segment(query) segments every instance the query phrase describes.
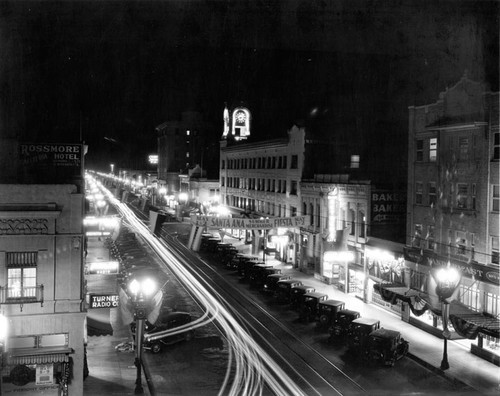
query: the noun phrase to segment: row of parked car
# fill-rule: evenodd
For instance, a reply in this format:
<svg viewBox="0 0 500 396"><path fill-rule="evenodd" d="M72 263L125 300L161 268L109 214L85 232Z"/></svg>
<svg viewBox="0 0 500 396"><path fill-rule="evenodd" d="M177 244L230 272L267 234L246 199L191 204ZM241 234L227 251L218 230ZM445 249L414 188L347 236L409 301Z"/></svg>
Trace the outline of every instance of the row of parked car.
<svg viewBox="0 0 500 396"><path fill-rule="evenodd" d="M302 281L294 279L269 263L265 263L257 257L239 253L235 247L210 234L204 234L202 238L201 251L215 255L220 263L228 268L237 271L240 282L249 283L250 287L259 290L263 293L272 297L275 302L288 305L298 311L300 321L308 322L316 322L319 329L329 333L329 342L345 343L351 354L358 358L369 361L379 362L387 366L393 366L396 361L404 357L408 353L409 344L398 331L382 328L379 319L362 318L359 312L346 308L343 301L329 299L328 295L317 291L313 286L303 284Z"/></svg>

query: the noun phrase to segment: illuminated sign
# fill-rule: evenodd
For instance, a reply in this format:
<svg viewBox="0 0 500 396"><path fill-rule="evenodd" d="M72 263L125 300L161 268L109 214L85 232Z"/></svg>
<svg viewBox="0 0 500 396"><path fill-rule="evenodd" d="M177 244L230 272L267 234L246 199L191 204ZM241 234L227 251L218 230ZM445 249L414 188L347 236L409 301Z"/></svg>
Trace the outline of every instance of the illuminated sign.
<svg viewBox="0 0 500 396"><path fill-rule="evenodd" d="M148 156L148 160L150 164L158 164L158 155L154 154L156 155L150 155Z"/></svg>
<svg viewBox="0 0 500 396"><path fill-rule="evenodd" d="M99 262L95 262L88 264L88 270L87 270L89 274L118 274L119 264L117 261L101 261Z"/></svg>
<svg viewBox="0 0 500 396"><path fill-rule="evenodd" d="M225 217L205 216L191 215L191 223L197 226L210 228L225 229L242 229L257 230L270 229L282 227L305 227L309 225L310 220L310 216L280 217L276 217L261 219L235 218Z"/></svg>
<svg viewBox="0 0 500 396"><path fill-rule="evenodd" d="M52 385L54 382L54 375L53 371L54 365L52 364L37 364L36 367L36 385Z"/></svg>
<svg viewBox="0 0 500 396"><path fill-rule="evenodd" d="M384 224L392 224L402 222L406 217L406 194L401 192L386 190L373 190L371 194L371 223Z"/></svg>
<svg viewBox="0 0 500 396"><path fill-rule="evenodd" d="M90 300L90 308L114 308L119 306L119 295L115 294L103 295L99 295L91 294L90 296L89 294Z"/></svg>

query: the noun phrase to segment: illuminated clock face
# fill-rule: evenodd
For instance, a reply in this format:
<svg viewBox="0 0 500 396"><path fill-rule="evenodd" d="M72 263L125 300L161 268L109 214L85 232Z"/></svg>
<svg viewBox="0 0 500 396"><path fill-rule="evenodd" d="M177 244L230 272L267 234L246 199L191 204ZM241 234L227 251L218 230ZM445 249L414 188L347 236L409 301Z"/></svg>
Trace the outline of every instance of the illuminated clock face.
<svg viewBox="0 0 500 396"><path fill-rule="evenodd" d="M246 119L246 114L243 112L240 112L236 113L236 121L239 123L244 123Z"/></svg>

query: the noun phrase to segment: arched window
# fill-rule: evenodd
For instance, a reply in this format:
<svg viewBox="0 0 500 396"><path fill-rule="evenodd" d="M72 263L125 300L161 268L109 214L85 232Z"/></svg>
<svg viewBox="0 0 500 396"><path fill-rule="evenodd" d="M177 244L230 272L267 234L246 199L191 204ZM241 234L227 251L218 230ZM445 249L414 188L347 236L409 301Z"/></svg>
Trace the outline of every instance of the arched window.
<svg viewBox="0 0 500 396"><path fill-rule="evenodd" d="M365 214L363 211L359 211L358 213L359 223L359 227L358 234L360 238L365 238L366 220Z"/></svg>

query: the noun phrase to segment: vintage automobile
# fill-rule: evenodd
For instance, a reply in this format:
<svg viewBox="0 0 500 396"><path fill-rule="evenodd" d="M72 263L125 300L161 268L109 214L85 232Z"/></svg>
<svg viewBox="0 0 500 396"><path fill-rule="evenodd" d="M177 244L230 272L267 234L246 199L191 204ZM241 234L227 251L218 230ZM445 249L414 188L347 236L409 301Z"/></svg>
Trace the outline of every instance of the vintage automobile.
<svg viewBox="0 0 500 396"><path fill-rule="evenodd" d="M366 357L373 362L378 362L390 367L394 366L395 362L407 355L409 348L409 343L401 337L400 332L383 328L380 328L370 333L368 340Z"/></svg>
<svg viewBox="0 0 500 396"><path fill-rule="evenodd" d="M219 258L229 249L234 248L234 246L230 243L220 242L216 245L215 252Z"/></svg>
<svg viewBox="0 0 500 396"><path fill-rule="evenodd" d="M216 250L217 244L221 242L222 241L218 238L214 237L212 238L202 239L201 246L202 247L200 247L202 251L210 252L214 252Z"/></svg>
<svg viewBox="0 0 500 396"><path fill-rule="evenodd" d="M249 262L253 262L254 264L260 261L259 257L249 255L247 254L237 253L228 264L228 267L234 269L238 270L238 274L241 276L240 271L243 271L243 267L245 264L243 263Z"/></svg>
<svg viewBox="0 0 500 396"><path fill-rule="evenodd" d="M319 312L319 306L320 302L328 300L328 295L323 293L317 292L311 292L303 295L303 299L299 308L299 318L301 321L305 321L309 322L317 319Z"/></svg>
<svg viewBox="0 0 500 396"><path fill-rule="evenodd" d="M282 274L272 274L267 276L263 285L263 289L262 290L264 293L273 295L276 289L277 285L278 282L282 280L291 279L291 276Z"/></svg>
<svg viewBox="0 0 500 396"><path fill-rule="evenodd" d="M343 309L338 311L335 319L332 324L328 329L330 336L328 341L339 341L344 339L347 334L350 327L352 321L361 317L360 312L347 309Z"/></svg>
<svg viewBox="0 0 500 396"><path fill-rule="evenodd" d="M189 323L193 320L190 314L186 312L170 311L161 314L158 320L153 324L152 324L145 320L144 336L143 347L153 353L159 353L166 345L170 345L182 341L188 341L193 339L195 334L193 329L189 328ZM131 328L132 334L135 339L135 323L131 323ZM184 325L187 328L175 331L175 329ZM163 332L167 333L164 336ZM167 330L172 330L168 332Z"/></svg>
<svg viewBox="0 0 500 396"><path fill-rule="evenodd" d="M296 286L291 289L290 294L290 306L293 308L298 308L302 302L303 300L303 296L308 293L315 292L315 288L311 286L307 285L299 285L301 286Z"/></svg>
<svg viewBox="0 0 500 396"><path fill-rule="evenodd" d="M285 280L277 281L277 286L275 291L274 296L277 302L282 303L290 303L291 290L294 287L302 285L301 281L293 279L289 279Z"/></svg>
<svg viewBox="0 0 500 396"><path fill-rule="evenodd" d="M323 330L327 330L335 320L338 312L339 311L345 308L345 302L337 300L326 300L319 303L318 312L318 327Z"/></svg>
<svg viewBox="0 0 500 396"><path fill-rule="evenodd" d="M281 269L266 265L262 266L262 267L257 264L251 270L249 276L249 283L251 288L261 289L263 286L266 279L268 275L277 274L281 274L282 270Z"/></svg>
<svg viewBox="0 0 500 396"><path fill-rule="evenodd" d="M361 317L352 321L349 327L347 334L347 345L349 350L354 353L354 357L360 358L365 357L367 350L367 344L370 334L374 331L380 328L380 322L378 319L366 318L361 318Z"/></svg>
<svg viewBox="0 0 500 396"><path fill-rule="evenodd" d="M238 270L238 274L240 275L239 281L244 282L249 281L251 277L254 272L262 271L267 268L271 268L274 266L271 264L266 264L260 261L255 261L244 261L240 266Z"/></svg>

